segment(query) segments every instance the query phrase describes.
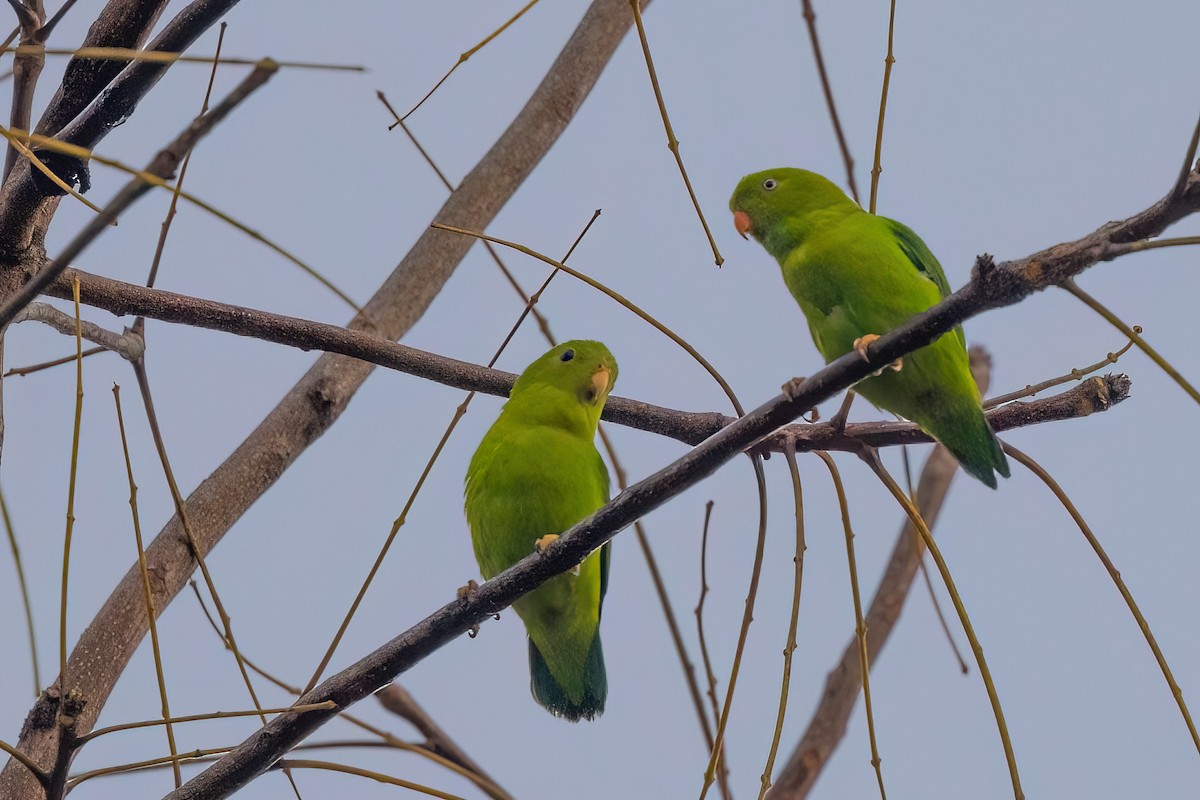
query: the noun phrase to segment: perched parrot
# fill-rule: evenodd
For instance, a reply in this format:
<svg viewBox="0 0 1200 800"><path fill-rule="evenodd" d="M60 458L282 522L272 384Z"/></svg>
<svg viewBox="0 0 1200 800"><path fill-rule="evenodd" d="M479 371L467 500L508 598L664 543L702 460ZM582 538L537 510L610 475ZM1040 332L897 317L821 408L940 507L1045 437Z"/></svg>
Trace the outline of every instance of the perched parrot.
<svg viewBox="0 0 1200 800"><path fill-rule="evenodd" d="M609 474L594 444L600 414L617 377L617 362L601 342L576 340L560 344L536 360L519 376L499 416L483 438L470 463L465 482L465 511L482 576L489 578L551 542L558 535L602 506L609 498ZM555 715L574 721L594 718L603 712L608 689L599 631L601 608L608 581L610 545L606 544L570 572L556 576L514 603L528 633L532 697Z"/></svg>
<svg viewBox="0 0 1200 800"><path fill-rule="evenodd" d="M813 340L827 363L853 350L867 359L866 348L874 339L943 299L950 291L943 269L923 241L910 228L893 220L868 213L829 180L812 172L791 167L754 173L741 179L729 202L737 231L745 238L750 233L780 264L784 280L806 317ZM994 489L997 484L994 472L1008 478L1010 471L1004 454L983 413L979 392L971 376L963 331L959 327L856 385L855 390L877 406L912 421L947 447L968 473Z"/></svg>

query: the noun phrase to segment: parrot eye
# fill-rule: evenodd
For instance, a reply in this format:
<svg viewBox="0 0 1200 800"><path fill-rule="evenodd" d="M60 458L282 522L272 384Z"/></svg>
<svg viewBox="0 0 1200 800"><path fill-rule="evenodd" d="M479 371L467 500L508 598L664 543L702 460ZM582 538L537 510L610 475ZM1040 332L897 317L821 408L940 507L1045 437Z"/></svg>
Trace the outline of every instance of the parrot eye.
<svg viewBox="0 0 1200 800"><path fill-rule="evenodd" d="M764 180L762 185L765 191L769 191L773 190L777 187L778 183L775 178L769 178Z"/></svg>
<svg viewBox="0 0 1200 800"><path fill-rule="evenodd" d="M561 362L567 362L573 359L575 355L573 349L568 349L562 353L561 358Z"/></svg>

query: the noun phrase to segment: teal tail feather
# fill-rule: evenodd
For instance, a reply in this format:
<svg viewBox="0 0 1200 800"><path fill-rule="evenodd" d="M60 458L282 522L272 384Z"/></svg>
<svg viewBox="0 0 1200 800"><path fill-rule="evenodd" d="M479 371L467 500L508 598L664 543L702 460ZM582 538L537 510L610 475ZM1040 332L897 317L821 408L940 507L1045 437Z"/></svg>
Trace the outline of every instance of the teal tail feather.
<svg viewBox="0 0 1200 800"><path fill-rule="evenodd" d="M575 722L584 719L591 720L603 714L607 693L607 680L600 638L597 632L589 648L582 677L582 690L575 699L552 674L545 659L532 640L529 638L529 654L531 678L531 690L534 700L556 716Z"/></svg>
<svg viewBox="0 0 1200 800"><path fill-rule="evenodd" d="M1010 469L1001 445L998 439L988 423L982 409L978 409L973 416L972 424L964 430L956 426L955 435L937 437L958 460L963 470L993 489L997 488L996 474L1006 478L1010 477Z"/></svg>

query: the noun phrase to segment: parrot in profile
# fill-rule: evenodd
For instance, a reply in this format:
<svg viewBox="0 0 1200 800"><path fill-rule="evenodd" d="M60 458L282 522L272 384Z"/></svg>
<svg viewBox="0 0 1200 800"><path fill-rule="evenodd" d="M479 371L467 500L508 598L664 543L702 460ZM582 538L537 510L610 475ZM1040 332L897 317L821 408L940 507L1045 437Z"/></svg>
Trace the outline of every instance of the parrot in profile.
<svg viewBox="0 0 1200 800"><path fill-rule="evenodd" d="M866 347L881 335L940 301L951 292L940 264L917 234L899 222L866 212L828 179L809 170L780 168L747 175L738 184L729 203L739 235L752 235L779 262L785 283L805 315L814 343L827 363L853 350L867 359ZM982 410L980 394L970 372L963 330L959 327L857 384L854 389L876 405L911 421L948 448L967 472L993 489L998 485L994 472L1009 478L1010 472L1005 455Z"/></svg>
<svg viewBox="0 0 1200 800"><path fill-rule="evenodd" d="M601 507L609 498L609 474L593 442L601 412L617 376L617 363L601 342L577 340L558 345L530 364L514 383L509 398L470 461L465 484L465 512L480 570L486 580L537 550L542 551L556 536ZM556 576L513 603L528 632L532 697L553 714L574 721L594 718L603 712L608 689L599 630L601 608L608 581L610 545L606 543L570 572Z"/></svg>

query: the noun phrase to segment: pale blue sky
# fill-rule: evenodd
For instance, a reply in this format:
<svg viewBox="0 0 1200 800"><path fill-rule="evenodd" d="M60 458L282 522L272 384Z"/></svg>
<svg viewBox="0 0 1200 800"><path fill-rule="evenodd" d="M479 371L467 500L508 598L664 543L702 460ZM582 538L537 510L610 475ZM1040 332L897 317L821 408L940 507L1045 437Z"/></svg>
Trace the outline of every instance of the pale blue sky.
<svg viewBox="0 0 1200 800"><path fill-rule="evenodd" d="M645 14L656 66L691 177L727 263L717 270L667 148L636 37L625 40L571 127L488 230L560 256L596 207L604 212L571 263L637 302L704 352L750 408L821 363L771 258L733 233L726 198L743 173L778 165L805 166L845 182L797 2L700 4L658 0ZM878 210L917 229L959 287L978 252L1018 258L1147 207L1175 180L1200 104L1192 61L1200 5L1162 0L1140 3L900 3ZM283 244L363 301L392 269L444 200L444 190L374 97L382 88L400 110L412 105L458 57L520 7L518 2L244 2L229 15L226 54L366 65L367 75L282 71L196 150L187 188ZM1189 797L1200 783L1200 759L1144 641L1103 570L1065 512L1037 480L1018 467L997 492L959 477L936 531L993 669L1029 797ZM434 654L400 681L517 798L695 797L707 756L636 542L618 536L603 629L611 692L601 720L574 726L553 718L530 700L523 630L513 612ZM378 369L340 420L238 524L209 560L245 651L284 678L306 682L462 393ZM1200 704L1200 643L1196 636L1200 550L1193 508L1200 410L1146 358L1132 352L1116 367L1133 377L1133 398L1112 412L1004 436L1043 462L1075 500L1129 583L1189 699ZM893 797L1012 797L996 727L978 673L961 677L923 590L917 590L872 677L884 781ZM314 360L315 355L220 334L150 322L148 364L178 480L188 492L223 460ZM72 641L135 557L110 387L122 384L145 535L156 533L171 510L126 364L107 354L88 360L69 624ZM74 390L71 368L6 381L3 480L33 590L45 684L57 659L57 597ZM479 397L446 450L333 664L341 668L432 611L477 573L461 508L461 475L501 401ZM458 71L410 122L452 180L464 175L519 110L587 6L580 1L541 4ZM724 689L748 579L756 516L751 472L741 459L645 520L694 658L702 504L714 499L706 628ZM334 296L257 243L188 207L177 218L159 280L162 288L339 324L351 316ZM771 517L766 568L728 734L736 797L754 797L773 729L791 591L792 501L782 460L770 461ZM787 757L854 625L840 523L825 469L811 456L801 461L809 520L799 639L780 763ZM718 387L676 347L608 299L560 276L540 306L560 338L603 338L622 365L616 393L688 410L730 410ZM1062 291L969 321L966 336L994 353L993 391L1008 391L1098 360L1123 344L1122 336ZM1089 270L1080 283L1134 324L1190 379L1200 378L1200 359L1191 343L1198 252L1178 248L1130 257ZM862 189L868 181L888 20L886 3L817 3L818 26ZM481 364L488 359L521 307L482 249L474 248L405 343ZM187 593L164 613L161 630L173 711L182 714L248 706L234 666ZM208 70L179 64L101 151L140 166L196 113ZM871 593L902 516L856 459L838 456L851 498L863 592ZM149 196L77 262L84 270L143 281L168 197ZM877 796L861 706L813 797ZM105 710L102 725L158 715L149 647L142 648ZM31 698L25 649L9 646L0 657L0 738L13 743ZM474 787L410 755L322 753L475 798ZM630 476L639 479L684 453L681 443L610 427ZM161 730L102 739L80 754L77 770L166 753ZM46 329L21 324L6 336L6 367L66 354L74 344ZM303 796L391 797L397 791L346 775L299 774ZM84 785L77 797L158 796L171 788L169 771ZM248 720L180 727L180 749L235 744L254 728ZM0 559L0 638L24 641L12 567ZM499 365L516 372L546 348L533 327L520 332ZM100 3L79 3L55 39L74 46ZM85 214L67 204L52 229L50 255L77 230ZM125 177L97 166L91 198L103 204ZM291 797L281 776L262 777L242 797ZM408 726L366 701L355 710L404 737ZM508 265L532 289L545 267L512 254ZM334 721L313 739L358 737L354 728ZM62 61L50 62L38 105L51 95ZM217 81L226 90L245 72L226 68ZM119 329L111 314L90 310L88 319ZM283 706L288 698L268 688L263 701ZM212 52L214 31L194 51ZM854 419L876 415L860 401ZM1198 233L1194 219L1172 233Z"/></svg>

